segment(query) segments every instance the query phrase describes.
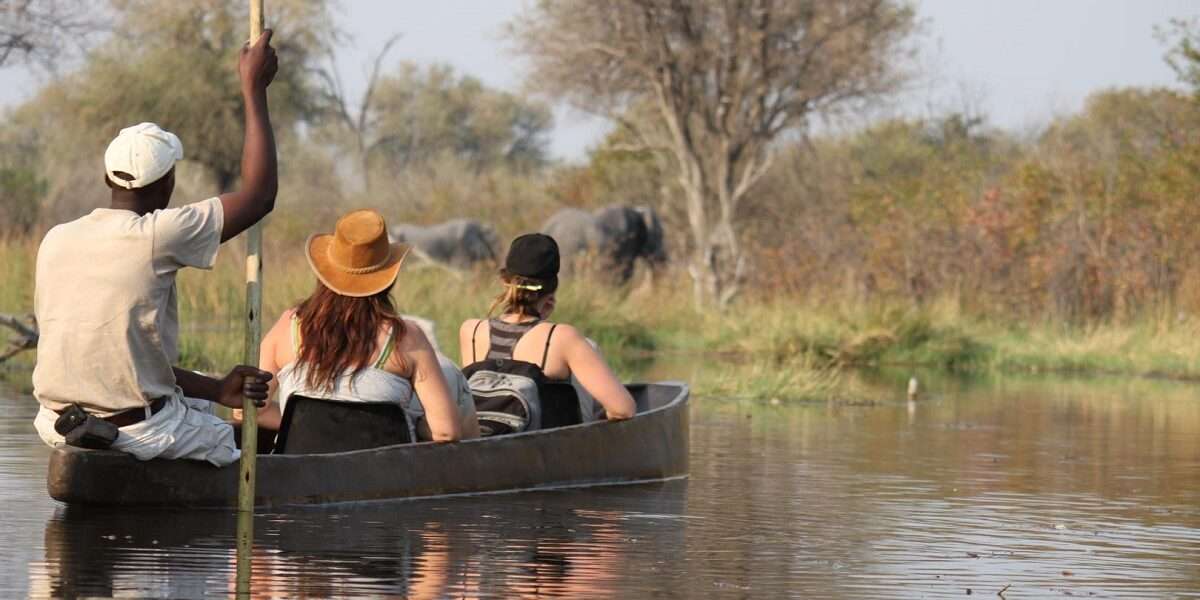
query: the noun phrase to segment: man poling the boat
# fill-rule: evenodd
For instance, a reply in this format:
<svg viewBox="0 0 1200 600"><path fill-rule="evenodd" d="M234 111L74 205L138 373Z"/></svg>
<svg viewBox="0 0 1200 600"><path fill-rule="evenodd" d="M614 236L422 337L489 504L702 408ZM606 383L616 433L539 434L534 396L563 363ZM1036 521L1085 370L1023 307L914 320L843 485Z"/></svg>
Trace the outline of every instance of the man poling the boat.
<svg viewBox="0 0 1200 600"><path fill-rule="evenodd" d="M468 375L483 436L541 429L547 425L545 417L555 409L552 403L575 402L579 407L575 419L583 421L593 420L595 411L591 400L549 398L551 388L572 390L554 384L575 381L593 397L609 420L627 419L635 414L635 403L629 392L614 375L593 343L571 325L547 322L556 305L560 262L559 247L552 237L537 232L517 237L511 245L500 275L504 290L494 302L487 319L469 319L459 328L464 374ZM497 308L502 309L501 316L490 318Z"/></svg>
<svg viewBox="0 0 1200 600"><path fill-rule="evenodd" d="M35 313L42 332L33 377L34 395L41 405L34 424L43 441L53 446L65 444L120 450L144 461L157 457L203 460L221 467L240 458L231 426L212 413L213 403L240 409L244 396L260 403L266 400L270 375L250 366L238 366L219 380L174 367L179 357L175 273L186 267L209 269L214 265L219 245L252 226L272 211L278 187L275 142L269 116L266 90L279 68L269 30L252 46L244 46L237 67L245 106L245 132L240 190L196 203L168 209L175 185L175 163L183 158L183 145L175 135L150 122L123 129L105 151L105 182L111 190L111 205L49 230L38 250L35 278Z"/></svg>

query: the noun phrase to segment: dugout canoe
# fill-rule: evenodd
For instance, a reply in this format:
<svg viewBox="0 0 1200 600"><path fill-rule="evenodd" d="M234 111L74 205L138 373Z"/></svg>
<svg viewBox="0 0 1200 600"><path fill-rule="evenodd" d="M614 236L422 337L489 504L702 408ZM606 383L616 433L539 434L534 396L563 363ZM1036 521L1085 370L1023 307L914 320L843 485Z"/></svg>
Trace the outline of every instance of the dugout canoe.
<svg viewBox="0 0 1200 600"><path fill-rule="evenodd" d="M627 385L637 404L637 414L631 419L613 422L601 421L511 435L445 444L419 443L328 454L259 455L257 465L256 506L274 506L384 500L652 482L686 477L688 467L689 389L684 383L666 383ZM139 461L124 453L63 447L53 450L48 467L47 484L50 497L70 505L236 507L239 475L237 464L219 468L201 462L178 460Z"/></svg>

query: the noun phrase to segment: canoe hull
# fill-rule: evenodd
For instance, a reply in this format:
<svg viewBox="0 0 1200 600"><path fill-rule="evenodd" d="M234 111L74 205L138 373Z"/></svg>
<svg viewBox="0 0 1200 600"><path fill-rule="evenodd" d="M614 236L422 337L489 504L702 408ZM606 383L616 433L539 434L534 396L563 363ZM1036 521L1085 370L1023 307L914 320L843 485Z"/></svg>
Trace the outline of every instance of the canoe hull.
<svg viewBox="0 0 1200 600"><path fill-rule="evenodd" d="M259 456L257 464L256 505L270 506L380 500L654 481L686 476L688 464L688 388L680 383L629 386L639 403L639 415L625 421L592 423L535 432L449 444L420 443L333 454ZM63 447L52 452L48 473L48 491L54 499L70 504L90 505L236 507L239 474L237 464L219 468L200 462L176 460L139 461L124 453Z"/></svg>

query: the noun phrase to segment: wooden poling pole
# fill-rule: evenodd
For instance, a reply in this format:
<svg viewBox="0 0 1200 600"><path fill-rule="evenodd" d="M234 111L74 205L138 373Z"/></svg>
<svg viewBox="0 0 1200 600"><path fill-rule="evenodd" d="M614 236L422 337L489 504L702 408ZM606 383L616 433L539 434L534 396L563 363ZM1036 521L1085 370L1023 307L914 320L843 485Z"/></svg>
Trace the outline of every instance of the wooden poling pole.
<svg viewBox="0 0 1200 600"><path fill-rule="evenodd" d="M253 543L253 514L255 494L257 446L257 408L251 399L244 398L242 414L242 447L238 506L239 514L237 533L237 593L240 598L248 595L251 577L251 558ZM243 364L258 366L261 335L262 285L262 227L261 222L252 226L247 233L246 264L246 322L244 343ZM264 24L263 0L249 0L249 44L255 44L263 32Z"/></svg>

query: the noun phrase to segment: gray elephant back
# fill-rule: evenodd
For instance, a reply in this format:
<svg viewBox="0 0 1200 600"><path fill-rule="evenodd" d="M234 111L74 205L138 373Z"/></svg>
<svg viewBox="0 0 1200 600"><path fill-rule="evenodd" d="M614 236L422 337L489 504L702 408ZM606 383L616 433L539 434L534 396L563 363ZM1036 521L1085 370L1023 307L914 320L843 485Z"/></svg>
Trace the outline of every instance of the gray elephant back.
<svg viewBox="0 0 1200 600"><path fill-rule="evenodd" d="M401 242L399 243L415 244L416 237L420 235L420 231L424 229L419 226L405 223L397 223L388 227L389 241L393 243Z"/></svg>
<svg viewBox="0 0 1200 600"><path fill-rule="evenodd" d="M575 208L565 208L558 211L547 220L542 228L542 232L554 238L558 244L562 256L570 256L595 250L600 238L598 227L594 217L591 213Z"/></svg>
<svg viewBox="0 0 1200 600"><path fill-rule="evenodd" d="M564 271L570 271L571 267L586 264L596 269L598 275L615 283L626 283L632 276L636 260L641 257L653 261L665 256L662 251L662 227L653 208L613 204L601 208L591 213L573 208L563 209L553 215L543 227L543 232L555 238L564 258Z"/></svg>
<svg viewBox="0 0 1200 600"><path fill-rule="evenodd" d="M472 219L459 218L426 227L409 224L398 224L390 228L389 232L393 240L411 244L431 260L458 268L469 268L480 262L497 260L498 238L491 226Z"/></svg>
<svg viewBox="0 0 1200 600"><path fill-rule="evenodd" d="M624 205L610 205L597 210L595 214L597 224L605 232L606 241L610 246L612 250L622 256L633 258L637 257L646 240L647 234L644 220L639 212L632 207Z"/></svg>

